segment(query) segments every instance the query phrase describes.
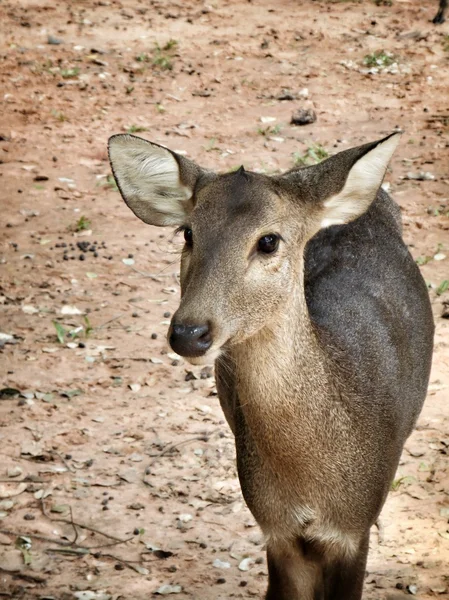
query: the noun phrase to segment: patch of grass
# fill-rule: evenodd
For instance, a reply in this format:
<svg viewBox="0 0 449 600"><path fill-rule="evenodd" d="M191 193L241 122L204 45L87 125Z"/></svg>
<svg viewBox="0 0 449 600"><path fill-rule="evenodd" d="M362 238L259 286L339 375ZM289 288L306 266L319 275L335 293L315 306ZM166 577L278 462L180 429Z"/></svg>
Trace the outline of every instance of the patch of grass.
<svg viewBox="0 0 449 600"><path fill-rule="evenodd" d="M152 64L157 67L161 70L173 70L173 64L170 57L163 53L158 49L155 54L152 60Z"/></svg>
<svg viewBox="0 0 449 600"><path fill-rule="evenodd" d="M101 180L101 181L97 183L97 186L104 187L105 187L114 191L119 191L119 189L116 182L114 177L112 174L108 174L106 178L102 179Z"/></svg>
<svg viewBox="0 0 449 600"><path fill-rule="evenodd" d="M151 54L145 53L138 54L135 58L136 61L142 63L151 63L152 65L160 70L173 70L173 60L174 50L177 48L178 44L177 40L171 39L162 46L156 44Z"/></svg>
<svg viewBox="0 0 449 600"><path fill-rule="evenodd" d="M447 52L449 52L449 35L447 35L443 37L443 50Z"/></svg>
<svg viewBox="0 0 449 600"><path fill-rule="evenodd" d="M82 325L76 327L72 329L67 329L61 324L58 321L54 320L52 322L55 328L58 341L60 344L64 344L68 340L74 340L80 337L84 333L84 337L87 338L91 335L94 330L92 326L88 317L84 316L83 318L84 322L84 326Z"/></svg>
<svg viewBox="0 0 449 600"><path fill-rule="evenodd" d="M177 41L171 38L164 46L160 47L157 43L153 52L152 64L161 70L173 70L173 54L178 45Z"/></svg>
<svg viewBox="0 0 449 600"><path fill-rule="evenodd" d="M86 337L87 337L92 333L94 329L91 325L89 318L86 316L84 316L85 329L84 327Z"/></svg>
<svg viewBox="0 0 449 600"><path fill-rule="evenodd" d="M219 149L216 145L216 139L215 137L211 137L206 146L204 146L205 151L208 152L215 151L219 151Z"/></svg>
<svg viewBox="0 0 449 600"><path fill-rule="evenodd" d="M391 53L383 50L379 50L365 56L363 60L363 64L368 67L378 67L383 68L387 67L396 62L396 57Z"/></svg>
<svg viewBox="0 0 449 600"><path fill-rule="evenodd" d="M134 86L130 85L125 87L125 92L128 96L130 94L134 91Z"/></svg>
<svg viewBox="0 0 449 600"><path fill-rule="evenodd" d="M257 133L262 136L267 137L271 135L277 135L281 132L282 128L282 124L278 124L274 126L269 126L264 128L260 126L257 130Z"/></svg>
<svg viewBox="0 0 449 600"><path fill-rule="evenodd" d="M403 485L412 483L415 479L414 477L410 476L403 476L398 478L393 481L390 487L391 491L396 491Z"/></svg>
<svg viewBox="0 0 449 600"><path fill-rule="evenodd" d="M149 62L149 58L148 54L144 53L141 53L135 57L135 60L138 62Z"/></svg>
<svg viewBox="0 0 449 600"><path fill-rule="evenodd" d="M449 289L449 280L443 280L437 288L436 291L437 296L439 296L441 295Z"/></svg>
<svg viewBox="0 0 449 600"><path fill-rule="evenodd" d="M429 256L419 256L415 261L417 265L421 266L426 264L431 261L433 257Z"/></svg>
<svg viewBox="0 0 449 600"><path fill-rule="evenodd" d="M109 187L111 189L115 191L119 191L116 181L113 175L111 174L109 174L106 179L106 181L105 185Z"/></svg>
<svg viewBox="0 0 449 600"><path fill-rule="evenodd" d="M127 129L127 133L132 134L134 133L147 131L147 128L143 126L136 125L132 125Z"/></svg>
<svg viewBox="0 0 449 600"><path fill-rule="evenodd" d="M423 256L419 256L416 260L415 262L420 266L427 264L429 262L434 259L437 255L441 253L443 249L443 245L442 243L438 243L437 247L432 256L427 256L429 255ZM438 256L437 259L438 261Z"/></svg>
<svg viewBox="0 0 449 600"><path fill-rule="evenodd" d="M80 232L85 230L89 230L91 227L91 221L86 217L85 216L81 216L76 223L72 229L72 230L76 232Z"/></svg>
<svg viewBox="0 0 449 600"><path fill-rule="evenodd" d="M313 144L307 149L305 153L301 155L300 153L296 152L293 153L294 166L307 166L311 165L316 164L329 157L329 153L322 145L318 144Z"/></svg>
<svg viewBox="0 0 449 600"><path fill-rule="evenodd" d="M163 47L162 49L165 51L169 51L177 47L178 43L177 40L173 39L170 39Z"/></svg>
<svg viewBox="0 0 449 600"><path fill-rule="evenodd" d="M60 344L63 344L65 341L65 337L68 332L60 323L55 320L52 321L52 322L56 330L56 332L57 338Z"/></svg>
<svg viewBox="0 0 449 600"><path fill-rule="evenodd" d="M74 68L63 69L61 70L61 74L62 78L66 79L73 78L78 76L80 72L80 68L78 67L72 67Z"/></svg>
<svg viewBox="0 0 449 600"><path fill-rule="evenodd" d="M67 117L62 111L52 110L51 113L58 121L63 122L67 121L68 120Z"/></svg>
<svg viewBox="0 0 449 600"><path fill-rule="evenodd" d="M374 0L374 4L377 6L389 6L389 7L393 5L393 1L391 0Z"/></svg>

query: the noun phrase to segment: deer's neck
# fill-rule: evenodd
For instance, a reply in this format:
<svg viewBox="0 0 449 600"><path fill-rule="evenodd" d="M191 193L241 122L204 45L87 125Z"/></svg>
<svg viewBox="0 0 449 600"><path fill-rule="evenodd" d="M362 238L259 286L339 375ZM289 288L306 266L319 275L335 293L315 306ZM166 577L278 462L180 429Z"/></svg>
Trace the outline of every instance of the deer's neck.
<svg viewBox="0 0 449 600"><path fill-rule="evenodd" d="M303 289L296 289L288 305L279 313L277 321L264 327L255 335L232 349L232 358L235 365L235 384L239 407L247 427L257 433L258 439L266 438L267 442L272 440L279 444L279 437L285 438L294 432L297 440L299 423L302 429L307 428L307 423L313 424L322 412L329 390L330 377L325 354L319 343L308 312Z"/></svg>

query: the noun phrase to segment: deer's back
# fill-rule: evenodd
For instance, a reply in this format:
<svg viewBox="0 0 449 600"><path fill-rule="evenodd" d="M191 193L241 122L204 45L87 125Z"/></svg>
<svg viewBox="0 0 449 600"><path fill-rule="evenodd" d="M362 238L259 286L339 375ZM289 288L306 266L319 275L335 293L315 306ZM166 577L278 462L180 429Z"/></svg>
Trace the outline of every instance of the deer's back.
<svg viewBox="0 0 449 600"><path fill-rule="evenodd" d="M306 298L310 314L325 344L338 355L343 355L346 367L350 369L351 385L359 398L362 410L371 412L364 404L368 403L393 415L393 426L401 444L410 433L425 398L430 369L433 340L433 321L427 289L419 270L402 239L399 208L382 189L369 211L355 221L347 225L331 227L318 233L307 245L305 263Z"/></svg>

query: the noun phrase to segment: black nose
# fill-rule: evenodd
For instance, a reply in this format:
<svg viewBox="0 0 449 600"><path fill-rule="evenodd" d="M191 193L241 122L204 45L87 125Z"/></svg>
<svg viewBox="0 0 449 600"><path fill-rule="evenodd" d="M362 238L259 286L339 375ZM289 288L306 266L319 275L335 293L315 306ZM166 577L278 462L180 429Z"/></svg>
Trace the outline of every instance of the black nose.
<svg viewBox="0 0 449 600"><path fill-rule="evenodd" d="M181 324L173 324L169 338L170 345L175 352L180 355L186 357L198 357L205 354L212 344L212 338L208 324L190 326Z"/></svg>

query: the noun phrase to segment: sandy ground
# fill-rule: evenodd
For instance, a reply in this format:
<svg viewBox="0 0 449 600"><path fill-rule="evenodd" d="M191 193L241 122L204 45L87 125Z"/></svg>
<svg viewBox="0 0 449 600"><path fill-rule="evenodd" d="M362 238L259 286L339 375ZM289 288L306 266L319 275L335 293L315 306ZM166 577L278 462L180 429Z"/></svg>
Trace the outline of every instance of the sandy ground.
<svg viewBox="0 0 449 600"><path fill-rule="evenodd" d="M403 212L404 234L429 286L436 324L435 355L428 398L416 429L406 445L392 491L383 512L381 531L373 530L364 598L386 600L413 594L420 599L449 598L449 319L442 317L449 274L449 27L431 25L437 1L350 2L241 0L191 1L95 1L11 0L0 3L0 74L2 109L0 119L1 284L0 307L2 335L0 411L0 597L19 599L145 599L170 592L183 599L262 598L268 576L261 535L241 496L234 461L233 439L218 404L211 369L192 368L172 354L165 341L166 326L179 300L178 271L179 235L142 225L124 205L110 176L105 143L111 133L131 131L180 151L207 167L224 170L240 165L269 173L287 169L306 155L308 160L383 136L398 126L405 132L386 179ZM314 109L318 121L302 127L290 125L292 113L301 107Z"/></svg>

